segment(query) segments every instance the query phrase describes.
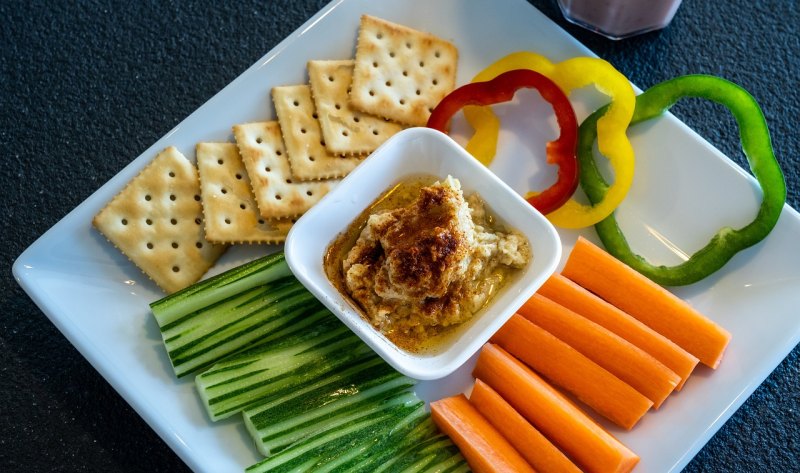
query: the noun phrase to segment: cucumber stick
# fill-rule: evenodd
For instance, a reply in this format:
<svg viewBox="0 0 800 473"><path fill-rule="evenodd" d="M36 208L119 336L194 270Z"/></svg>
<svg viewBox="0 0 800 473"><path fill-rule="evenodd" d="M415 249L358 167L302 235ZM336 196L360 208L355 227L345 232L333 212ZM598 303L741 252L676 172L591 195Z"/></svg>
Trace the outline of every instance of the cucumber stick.
<svg viewBox="0 0 800 473"><path fill-rule="evenodd" d="M218 275L192 285L150 304L151 309L155 315L160 326L171 323L176 319L252 288L292 275L285 261L284 252L278 252L231 269Z"/></svg>
<svg viewBox="0 0 800 473"><path fill-rule="evenodd" d="M284 260L273 256L268 261L273 263L251 266L257 268L262 268L261 272L244 272L237 268L201 283L209 292L205 292L192 286L151 305L153 313L159 325L167 353L176 375L180 377L207 367L226 356L241 350L256 341L265 342L282 336L284 331L293 327L299 309L322 306L293 276L285 276L283 268L287 266ZM278 275L283 277L250 287L253 282L260 282ZM234 275L243 275L243 280L232 279ZM231 292L233 288L238 288L239 292ZM221 277L219 284L212 284ZM243 281L248 285L239 284Z"/></svg>
<svg viewBox="0 0 800 473"><path fill-rule="evenodd" d="M331 430L322 430L293 444L288 448L248 468L247 473L302 471L318 471L326 464L337 461L342 455L350 455L366 439L377 438L424 405L411 392L407 396L394 398L386 404L386 408Z"/></svg>
<svg viewBox="0 0 800 473"><path fill-rule="evenodd" d="M293 441L304 436L317 427L317 422L335 415L342 415L349 411L365 408L374 395L401 390L413 386L414 381L401 375L371 352L362 357L354 360L347 366L300 390L293 390L280 397L245 410L243 414L246 426L253 437L259 450L266 456L276 453Z"/></svg>
<svg viewBox="0 0 800 473"><path fill-rule="evenodd" d="M317 379L341 369L354 359L371 351L364 343L326 309L321 309L319 313L329 315L320 322L291 336L284 337L275 343L252 348L226 358L195 378L198 390L212 420L222 419L248 408L281 396L314 383Z"/></svg>
<svg viewBox="0 0 800 473"><path fill-rule="evenodd" d="M454 459L455 465L448 465L448 468L458 466L461 461L465 461L457 448L448 437L442 434L434 433L426 438L406 448L394 456L391 460L377 466L371 471L375 473L388 472L397 472L410 473L430 470L434 471L443 464L448 464Z"/></svg>
<svg viewBox="0 0 800 473"><path fill-rule="evenodd" d="M286 409L279 409L286 412L296 412L296 414L285 417L281 420L267 425L260 431L260 442L263 446L263 450L271 453L280 451L295 441L308 435L322 428L333 428L338 424L346 422L350 419L359 417L375 409L379 409L381 404L387 397L406 392L413 384L410 379L398 375L393 379L384 381L377 385L363 390L355 389L343 389L339 398L324 405L310 406L306 412L298 411L292 406L286 406ZM325 397L319 400L327 400Z"/></svg>
<svg viewBox="0 0 800 473"><path fill-rule="evenodd" d="M419 442L427 436L435 434L435 427L432 431L425 425L429 417L423 406L422 406L377 438L365 439L361 448L345 462L339 462L329 469L330 473L372 473L377 466L391 459L400 452ZM427 425L433 426L431 422Z"/></svg>
<svg viewBox="0 0 800 473"><path fill-rule="evenodd" d="M314 467L314 473L349 473L357 470L359 465L363 465L367 459L374 459L380 457L382 452L392 443L401 442L427 415L423 405L418 399L414 398L417 407L393 425L386 425L383 431L373 436L363 436L345 452L341 452L338 456L330 458L323 462L318 462Z"/></svg>

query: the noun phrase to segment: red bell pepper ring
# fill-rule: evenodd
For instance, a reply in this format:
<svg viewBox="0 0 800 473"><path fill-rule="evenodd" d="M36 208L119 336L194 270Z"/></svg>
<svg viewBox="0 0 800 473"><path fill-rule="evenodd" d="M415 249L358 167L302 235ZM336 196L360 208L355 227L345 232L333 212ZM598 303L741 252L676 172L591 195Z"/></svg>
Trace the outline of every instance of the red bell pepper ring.
<svg viewBox="0 0 800 473"><path fill-rule="evenodd" d="M427 126L445 133L449 121L456 112L466 106L475 105L485 106L510 101L518 90L524 88L534 88L553 107L560 130L559 138L548 143L546 147L547 163L558 165L558 177L556 182L547 189L528 198L528 202L544 215L557 209L567 202L578 186L578 163L576 155L577 139L577 120L572 106L564 92L552 81L540 73L527 69L518 69L502 73L490 81L470 83L456 89L440 101L429 117Z"/></svg>

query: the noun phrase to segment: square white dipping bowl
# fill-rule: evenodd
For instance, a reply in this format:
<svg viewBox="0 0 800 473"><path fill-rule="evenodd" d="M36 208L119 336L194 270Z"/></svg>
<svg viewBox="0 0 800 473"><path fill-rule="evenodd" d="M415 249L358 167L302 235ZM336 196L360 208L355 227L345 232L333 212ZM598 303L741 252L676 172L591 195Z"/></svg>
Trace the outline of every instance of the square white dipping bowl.
<svg viewBox="0 0 800 473"><path fill-rule="evenodd" d="M435 130L424 128L410 128L390 138L296 223L287 237L285 252L288 263L294 275L355 333L393 367L406 375L419 380L437 379L448 375L468 360L555 271L561 255L561 244L557 232L547 219L449 137ZM504 286L486 306L469 321L459 326L434 349L421 353L411 353L399 348L362 318L360 309L338 291L326 276L322 261L327 249L339 234L345 231L352 221L380 196L398 182L422 174L445 178L449 175L459 179L465 195L477 192L501 223L524 234L529 240L533 254L532 261Z"/></svg>

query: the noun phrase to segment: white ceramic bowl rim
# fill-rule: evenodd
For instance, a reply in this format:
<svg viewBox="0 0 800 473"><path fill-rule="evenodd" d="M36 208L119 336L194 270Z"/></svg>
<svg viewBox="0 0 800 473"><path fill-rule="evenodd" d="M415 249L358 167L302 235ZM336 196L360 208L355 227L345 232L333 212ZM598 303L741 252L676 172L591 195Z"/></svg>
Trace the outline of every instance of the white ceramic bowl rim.
<svg viewBox="0 0 800 473"><path fill-rule="evenodd" d="M541 285L555 271L561 255L561 243L556 231L546 218L444 133L425 128L411 128L397 134L388 140L295 224L287 239L285 250L288 263L295 276L324 304L384 359L401 372L416 379L436 379L446 376L467 361ZM350 300L341 294L326 277L323 266L324 255L331 242L370 204L393 185L408 177L421 174L433 175L443 179L449 175L458 178L466 195L476 191L495 215L507 226L521 232L529 239L534 256L523 272L509 282L473 319L454 330L453 334L447 336L435 352L411 353L398 348L369 324Z"/></svg>

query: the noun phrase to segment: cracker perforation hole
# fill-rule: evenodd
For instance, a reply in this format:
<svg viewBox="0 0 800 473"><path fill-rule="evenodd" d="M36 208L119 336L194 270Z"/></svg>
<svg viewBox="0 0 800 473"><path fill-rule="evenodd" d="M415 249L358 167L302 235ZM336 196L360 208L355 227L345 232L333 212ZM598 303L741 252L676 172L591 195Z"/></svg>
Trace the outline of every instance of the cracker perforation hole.
<svg viewBox="0 0 800 473"><path fill-rule="evenodd" d="M243 177L240 173L236 173L238 174L235 174L235 176L237 180L241 180Z"/></svg>
<svg viewBox="0 0 800 473"><path fill-rule="evenodd" d="M257 144L261 144L263 141L264 140L260 137L257 137L255 141L256 141ZM222 164L222 160L219 160L218 163L221 164Z"/></svg>
<svg viewBox="0 0 800 473"><path fill-rule="evenodd" d="M373 128L372 133L373 135L377 136L379 134L378 130L374 129Z"/></svg>
<svg viewBox="0 0 800 473"><path fill-rule="evenodd" d="M149 218L145 220L145 223L148 225L152 225L153 223L153 221Z"/></svg>
<svg viewBox="0 0 800 473"><path fill-rule="evenodd" d="M198 249L202 249L203 247L203 243L198 241L195 245Z"/></svg>
<svg viewBox="0 0 800 473"><path fill-rule="evenodd" d="M406 103L405 99L399 99L399 103L400 105L404 105Z"/></svg>
<svg viewBox="0 0 800 473"><path fill-rule="evenodd" d="M279 194L276 194L275 197L276 200L281 200L282 198L283 197Z"/></svg>
<svg viewBox="0 0 800 473"><path fill-rule="evenodd" d="M177 249L179 246L180 245L176 242L172 242L171 246L172 246L173 249Z"/></svg>
<svg viewBox="0 0 800 473"><path fill-rule="evenodd" d="M241 208L239 209L246 210L247 206L243 203L241 203L239 207Z"/></svg>
<svg viewBox="0 0 800 473"><path fill-rule="evenodd" d="M373 61L372 65L375 69L376 68L378 67L378 63L377 61Z"/></svg>
<svg viewBox="0 0 800 473"><path fill-rule="evenodd" d="M318 119L318 115L315 111L312 115L312 116L314 119Z"/></svg>
<svg viewBox="0 0 800 473"><path fill-rule="evenodd" d="M227 192L228 192L226 188L221 188L220 191L222 194L227 194Z"/></svg>
<svg viewBox="0 0 800 473"><path fill-rule="evenodd" d="M307 132L308 131L304 128L301 128L300 131L302 134L306 134Z"/></svg>
<svg viewBox="0 0 800 473"><path fill-rule="evenodd" d="M370 96L374 96L375 94L374 90L371 90L368 92Z"/></svg>
<svg viewBox="0 0 800 473"><path fill-rule="evenodd" d="M276 153L277 156L282 156L283 153L281 152L283 151L277 150Z"/></svg>
<svg viewBox="0 0 800 473"><path fill-rule="evenodd" d="M201 196L199 195L194 195L194 200L199 202L201 200Z"/></svg>
<svg viewBox="0 0 800 473"><path fill-rule="evenodd" d="M408 75L408 71L404 70L403 72L402 70L402 75L407 77Z"/></svg>
<svg viewBox="0 0 800 473"><path fill-rule="evenodd" d="M200 218L196 218L195 221L195 222L197 225L201 225L202 221Z"/></svg>
<svg viewBox="0 0 800 473"><path fill-rule="evenodd" d="M152 199L151 195L147 194L149 195L145 195L144 199L147 201L150 201Z"/></svg>
<svg viewBox="0 0 800 473"><path fill-rule="evenodd" d="M153 249L154 247L153 243L149 242L146 245L147 248L149 249Z"/></svg>
<svg viewBox="0 0 800 473"><path fill-rule="evenodd" d="M354 116L353 119L353 121L357 123L360 122L360 118L358 116Z"/></svg>
<svg viewBox="0 0 800 473"><path fill-rule="evenodd" d="M421 95L421 93L420 89L416 89L416 92L415 90L416 95L419 95L417 96Z"/></svg>
<svg viewBox="0 0 800 473"><path fill-rule="evenodd" d="M176 195L172 194L169 197L169 198L171 201L175 201L176 199Z"/></svg>
<svg viewBox="0 0 800 473"><path fill-rule="evenodd" d="M412 48L412 44L410 42L406 42L405 45L407 49L411 49Z"/></svg>
<svg viewBox="0 0 800 473"><path fill-rule="evenodd" d="M424 61L420 61L419 63L419 67L425 67L425 65Z"/></svg>
<svg viewBox="0 0 800 473"><path fill-rule="evenodd" d="M123 218L121 221L122 225L127 225L128 223L127 219Z"/></svg>
<svg viewBox="0 0 800 473"><path fill-rule="evenodd" d="M309 190L307 191L306 192L307 196L312 196L313 194L313 192Z"/></svg>
<svg viewBox="0 0 800 473"><path fill-rule="evenodd" d="M259 218L258 223L263 225L265 222L265 220L264 219L260 219Z"/></svg>
<svg viewBox="0 0 800 473"><path fill-rule="evenodd" d="M169 177L174 178L175 176L175 172L173 171L169 171L168 174Z"/></svg>
<svg viewBox="0 0 800 473"><path fill-rule="evenodd" d="M178 219L172 218L171 217L170 222L173 225L177 225L178 221L176 220Z"/></svg>
<svg viewBox="0 0 800 473"><path fill-rule="evenodd" d="M338 103L337 102L334 106L336 110L340 110L341 109L341 105Z"/></svg>
<svg viewBox="0 0 800 473"><path fill-rule="evenodd" d="M172 269L172 271L176 273L180 271L180 268L177 266L173 266Z"/></svg>
<svg viewBox="0 0 800 473"><path fill-rule="evenodd" d="M381 39L383 38L383 34L380 32L379 31L376 35L376 38L380 40Z"/></svg>
<svg viewBox="0 0 800 473"><path fill-rule="evenodd" d="M271 168L267 166L266 168L265 166L265 172L269 173L270 171L271 173Z"/></svg>
<svg viewBox="0 0 800 473"><path fill-rule="evenodd" d="M308 156L308 160L312 162L316 161L314 160L316 159L312 156Z"/></svg>
<svg viewBox="0 0 800 473"><path fill-rule="evenodd" d="M441 55L440 51L436 50L438 51L435 51L434 56L437 58L439 58Z"/></svg>
<svg viewBox="0 0 800 473"><path fill-rule="evenodd" d="M330 82L334 82L334 77L332 76L328 76L329 83Z"/></svg>
<svg viewBox="0 0 800 473"><path fill-rule="evenodd" d="M225 218L224 221L227 224L231 224L231 220L229 218Z"/></svg>
<svg viewBox="0 0 800 473"><path fill-rule="evenodd" d="M433 86L434 85L438 85L438 79L434 78L432 81Z"/></svg>
<svg viewBox="0 0 800 473"><path fill-rule="evenodd" d="M394 51L390 51L392 52L389 52L389 56L392 58L394 58L396 55Z"/></svg>
<svg viewBox="0 0 800 473"><path fill-rule="evenodd" d="M299 101L295 100L294 99L293 104L296 108L297 107L300 105Z"/></svg>
<svg viewBox="0 0 800 473"><path fill-rule="evenodd" d="M391 87L392 85L391 81L386 81L385 84L387 87Z"/></svg>
<svg viewBox="0 0 800 473"><path fill-rule="evenodd" d="M293 183L292 182L292 180L290 179L286 179L286 183L289 184Z"/></svg>
<svg viewBox="0 0 800 473"><path fill-rule="evenodd" d="M349 134L347 130L343 130L342 132L342 136L346 137L350 135Z"/></svg>

